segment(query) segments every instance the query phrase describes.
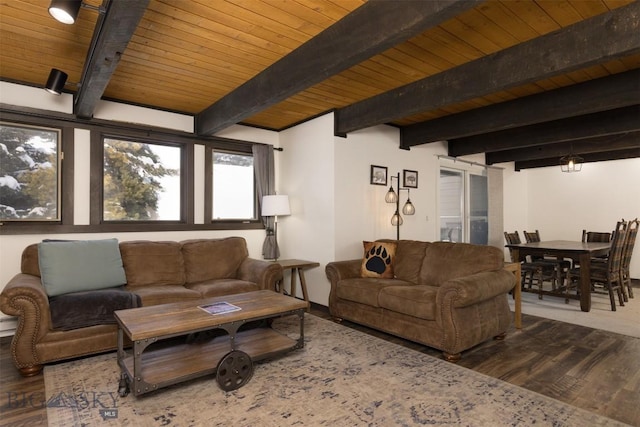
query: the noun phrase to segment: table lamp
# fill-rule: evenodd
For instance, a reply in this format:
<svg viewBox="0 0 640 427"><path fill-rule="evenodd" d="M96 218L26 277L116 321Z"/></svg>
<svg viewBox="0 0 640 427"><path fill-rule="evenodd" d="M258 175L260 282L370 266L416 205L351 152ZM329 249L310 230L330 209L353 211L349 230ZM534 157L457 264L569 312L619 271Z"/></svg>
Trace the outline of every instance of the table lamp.
<svg viewBox="0 0 640 427"><path fill-rule="evenodd" d="M290 215L290 210L289 199L287 195L269 195L263 196L262 203L262 210L261 215L264 217L274 216L274 228L275 250L275 260L277 261L279 251L277 237L277 217L279 216Z"/></svg>

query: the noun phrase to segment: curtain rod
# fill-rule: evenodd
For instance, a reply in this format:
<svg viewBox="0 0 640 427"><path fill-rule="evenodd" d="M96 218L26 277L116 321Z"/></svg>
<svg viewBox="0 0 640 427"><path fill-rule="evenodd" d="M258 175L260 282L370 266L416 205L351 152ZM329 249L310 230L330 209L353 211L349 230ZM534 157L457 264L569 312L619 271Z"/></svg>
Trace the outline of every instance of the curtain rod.
<svg viewBox="0 0 640 427"><path fill-rule="evenodd" d="M486 168L501 169L505 169L503 168L484 164L472 161L470 161L451 156L445 155L436 155L439 159L443 158L445 159L452 160L455 162L461 162L469 164L473 166L478 166Z"/></svg>
<svg viewBox="0 0 640 427"><path fill-rule="evenodd" d="M282 152L283 150L283 148L281 147L273 147L273 148L274 151L278 151Z"/></svg>

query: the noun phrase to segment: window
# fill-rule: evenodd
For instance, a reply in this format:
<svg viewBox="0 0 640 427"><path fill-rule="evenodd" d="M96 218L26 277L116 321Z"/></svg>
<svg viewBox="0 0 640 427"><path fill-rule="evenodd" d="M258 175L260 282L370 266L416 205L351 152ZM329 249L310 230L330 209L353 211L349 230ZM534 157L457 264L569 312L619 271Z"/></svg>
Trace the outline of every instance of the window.
<svg viewBox="0 0 640 427"><path fill-rule="evenodd" d="M5 221L56 221L60 220L60 195L61 135L60 129L4 123L0 123L0 220Z"/></svg>
<svg viewBox="0 0 640 427"><path fill-rule="evenodd" d="M487 178L484 168L481 172L473 170L465 170L449 168L441 168L439 180L439 205L440 239L445 241L474 243L475 244L488 244L488 201Z"/></svg>
<svg viewBox="0 0 640 427"><path fill-rule="evenodd" d="M106 137L102 140L104 145L103 162L103 221L181 221L181 187L182 148L178 146L164 145L152 143L131 141Z"/></svg>
<svg viewBox="0 0 640 427"><path fill-rule="evenodd" d="M253 156L249 154L235 153L228 151L213 151L213 157L212 220L256 220L256 199Z"/></svg>

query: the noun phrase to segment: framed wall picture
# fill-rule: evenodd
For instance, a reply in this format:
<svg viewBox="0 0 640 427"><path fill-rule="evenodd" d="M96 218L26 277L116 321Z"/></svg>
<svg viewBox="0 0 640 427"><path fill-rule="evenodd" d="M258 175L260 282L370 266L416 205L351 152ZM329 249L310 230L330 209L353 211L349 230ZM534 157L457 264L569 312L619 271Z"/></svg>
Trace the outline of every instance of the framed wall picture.
<svg viewBox="0 0 640 427"><path fill-rule="evenodd" d="M418 173L417 171L409 170L403 170L403 187L410 188L418 188Z"/></svg>
<svg viewBox="0 0 640 427"><path fill-rule="evenodd" d="M370 184L377 185L382 185L387 186L387 167L379 166L375 165L371 165Z"/></svg>

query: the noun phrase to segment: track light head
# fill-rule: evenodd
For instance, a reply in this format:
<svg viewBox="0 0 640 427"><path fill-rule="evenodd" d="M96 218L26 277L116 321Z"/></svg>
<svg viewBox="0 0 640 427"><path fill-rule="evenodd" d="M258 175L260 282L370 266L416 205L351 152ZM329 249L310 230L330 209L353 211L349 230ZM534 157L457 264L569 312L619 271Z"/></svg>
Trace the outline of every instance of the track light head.
<svg viewBox="0 0 640 427"><path fill-rule="evenodd" d="M50 14L58 21L65 24L74 24L77 17L80 9L82 5L82 0L52 0L48 9Z"/></svg>
<svg viewBox="0 0 640 427"><path fill-rule="evenodd" d="M66 83L68 77L67 73L54 68L52 68L46 84L45 86L45 90L51 93L56 95L60 95Z"/></svg>

